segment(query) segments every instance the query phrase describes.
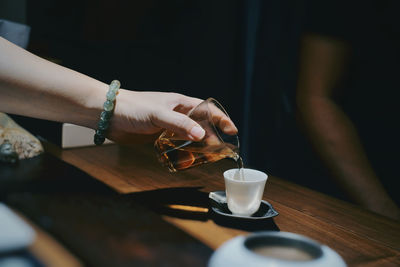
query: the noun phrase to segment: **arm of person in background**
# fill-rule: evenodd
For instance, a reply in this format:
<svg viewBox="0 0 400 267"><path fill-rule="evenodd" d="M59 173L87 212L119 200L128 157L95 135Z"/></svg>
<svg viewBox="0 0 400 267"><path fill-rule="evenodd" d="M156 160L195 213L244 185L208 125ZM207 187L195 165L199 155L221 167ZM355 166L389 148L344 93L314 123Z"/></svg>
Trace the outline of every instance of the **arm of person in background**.
<svg viewBox="0 0 400 267"><path fill-rule="evenodd" d="M0 37L0 110L8 113L61 122L67 122L95 129L101 113L108 89L108 85L85 75L38 57ZM120 89L116 99L116 104L107 137L112 140L121 143L130 143L138 140L153 139L163 128L168 129L190 140L200 140L204 135L204 130L194 121L185 114L203 100L174 93L150 92L139 92ZM224 130L228 132L238 131L230 119Z"/></svg>
<svg viewBox="0 0 400 267"><path fill-rule="evenodd" d="M301 50L299 76L296 99L298 112L298 119L316 152L330 171L336 182L340 185L353 201L370 210L395 219L400 219L400 210L389 196L371 166L352 121L348 117L334 99L338 92L335 90L345 74L346 60L350 52L346 44L339 41L309 34L303 38Z"/></svg>

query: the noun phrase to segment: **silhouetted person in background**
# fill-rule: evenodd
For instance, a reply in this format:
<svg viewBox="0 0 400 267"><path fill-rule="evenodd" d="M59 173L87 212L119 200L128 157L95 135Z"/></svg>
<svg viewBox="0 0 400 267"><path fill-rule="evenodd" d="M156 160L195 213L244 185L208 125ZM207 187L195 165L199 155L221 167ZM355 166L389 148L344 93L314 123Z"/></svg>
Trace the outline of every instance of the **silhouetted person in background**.
<svg viewBox="0 0 400 267"><path fill-rule="evenodd" d="M307 1L305 33L302 38L297 93L296 98L299 122L317 154L328 169L333 178L353 201L370 210L395 219L400 220L399 197L400 191L396 181L399 177L398 167L399 151L399 100L395 95L400 89L399 75L400 67L400 19L398 15L400 4L397 0L382 1Z"/></svg>

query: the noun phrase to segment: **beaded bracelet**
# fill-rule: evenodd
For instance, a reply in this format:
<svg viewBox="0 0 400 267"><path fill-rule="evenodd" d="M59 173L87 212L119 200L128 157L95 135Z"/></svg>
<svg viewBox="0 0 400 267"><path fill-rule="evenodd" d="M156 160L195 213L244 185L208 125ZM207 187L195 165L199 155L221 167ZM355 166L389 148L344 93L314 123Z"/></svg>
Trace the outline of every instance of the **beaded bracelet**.
<svg viewBox="0 0 400 267"><path fill-rule="evenodd" d="M103 105L104 110L102 111L100 115L100 119L98 123L98 128L95 133L94 138L94 143L97 145L101 145L104 143L105 139L106 132L110 124L110 119L113 113L115 105L115 102L116 96L120 87L120 82L117 80L113 80L110 85L108 91L106 95L106 100Z"/></svg>

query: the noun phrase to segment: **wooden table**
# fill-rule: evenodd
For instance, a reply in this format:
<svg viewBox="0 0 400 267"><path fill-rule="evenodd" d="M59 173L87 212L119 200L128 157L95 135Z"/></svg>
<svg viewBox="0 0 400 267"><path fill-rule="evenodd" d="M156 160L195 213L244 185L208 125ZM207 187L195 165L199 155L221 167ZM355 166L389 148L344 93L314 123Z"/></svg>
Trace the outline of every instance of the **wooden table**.
<svg viewBox="0 0 400 267"><path fill-rule="evenodd" d="M167 257L172 262L184 255L175 252L191 246L195 249L186 251L187 259L181 259L189 263L193 258L193 266L204 266L212 252L226 241L236 236L258 230L276 230L292 232L304 235L330 247L339 253L349 266L400 266L400 223L367 211L353 205L275 177L268 177L264 198L280 213L272 222L257 227L242 225L225 224L213 219L207 211L207 192L225 189L221 172L236 165L229 160L222 160L216 163L205 165L179 173L172 174L158 164L152 146L142 145L127 147L110 145L62 150L47 143L46 148L47 153L61 160L80 169L88 178L82 177L82 193L75 191L80 182L72 183L74 190L62 189L69 188L68 179L74 180L79 174L73 171L59 183L55 183L50 189L61 193L53 194L49 204L48 191L43 190L24 199L24 194L32 188L32 182L22 190L12 190L18 186L8 186L5 199L13 207L32 220L61 244L65 251L57 250L61 254L65 255L65 265L75 266L81 263L88 265L98 265L100 261L96 262L96 255L101 258L104 248L101 244L106 243L113 256L118 258L114 265L129 266L124 259L135 260L139 258L150 265L159 263L155 257ZM85 234L80 242L73 238L74 232L66 234L69 228L61 223L67 221L72 228ZM40 170L29 171L43 175L45 169L58 169L51 161L41 165ZM33 253L40 258L46 258L45 245L35 247ZM48 185L56 172L52 171L49 177L37 187ZM131 231L132 227L137 230L130 239L122 235L126 231ZM150 236L143 236L146 246L140 247L141 232ZM85 179L102 181L93 185L84 183ZM148 217L150 221L141 223L140 213ZM100 214L105 214L98 218L99 224L89 219ZM86 218L86 214L99 207L103 207ZM85 196L96 190L97 194L89 199ZM190 211L180 209L187 206L196 207ZM48 213L48 223L45 218L37 213ZM82 244L94 244L92 250L83 245ZM169 250L162 246L164 241L169 246ZM152 254L152 245L157 253ZM72 260L70 252L76 257ZM157 231L156 236L149 234ZM89 238L91 243L84 243ZM106 265L107 257L102 262ZM72 190L75 195L70 197ZM85 212L79 212L86 207ZM103 188L104 183L109 187Z"/></svg>

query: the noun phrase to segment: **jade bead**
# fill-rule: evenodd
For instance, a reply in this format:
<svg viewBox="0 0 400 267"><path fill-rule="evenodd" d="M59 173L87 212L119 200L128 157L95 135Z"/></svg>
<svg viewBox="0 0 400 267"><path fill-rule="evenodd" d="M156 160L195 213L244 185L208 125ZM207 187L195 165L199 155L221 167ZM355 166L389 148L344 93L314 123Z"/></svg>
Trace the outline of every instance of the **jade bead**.
<svg viewBox="0 0 400 267"><path fill-rule="evenodd" d="M114 103L112 101L108 100L106 101L105 101L103 106L105 111L109 111L113 110L114 106Z"/></svg>
<svg viewBox="0 0 400 267"><path fill-rule="evenodd" d="M110 119L112 115L112 111L102 111L100 117L100 119L105 121Z"/></svg>
<svg viewBox="0 0 400 267"><path fill-rule="evenodd" d="M100 130L104 130L104 131L108 128L109 124L110 123L106 120L99 120L98 125L98 129Z"/></svg>
<svg viewBox="0 0 400 267"><path fill-rule="evenodd" d="M105 137L105 130L97 129L95 133L97 135Z"/></svg>
<svg viewBox="0 0 400 267"><path fill-rule="evenodd" d="M112 92L113 94L117 95L118 90L119 88L112 89L110 88L108 92Z"/></svg>
<svg viewBox="0 0 400 267"><path fill-rule="evenodd" d="M104 143L105 139L105 138L106 137L95 134L94 137L94 143L97 145L102 145Z"/></svg>
<svg viewBox="0 0 400 267"><path fill-rule="evenodd" d="M109 87L110 89L111 90L116 92L119 88L120 86L120 82L117 80L113 80L110 85Z"/></svg>
<svg viewBox="0 0 400 267"><path fill-rule="evenodd" d="M109 90L106 95L107 100L112 101L114 101L116 98L116 92L115 92L111 90Z"/></svg>

